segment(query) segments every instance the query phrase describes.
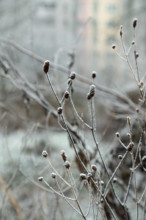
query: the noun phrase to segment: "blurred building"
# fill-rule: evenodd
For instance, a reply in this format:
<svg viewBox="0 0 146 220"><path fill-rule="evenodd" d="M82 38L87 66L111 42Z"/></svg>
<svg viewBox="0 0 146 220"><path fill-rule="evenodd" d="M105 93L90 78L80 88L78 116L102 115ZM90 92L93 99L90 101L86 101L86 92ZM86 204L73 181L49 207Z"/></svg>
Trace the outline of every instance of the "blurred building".
<svg viewBox="0 0 146 220"><path fill-rule="evenodd" d="M112 44L116 43L119 36L118 34L119 32L119 28L121 24L121 17L123 10L123 5L121 1L111 0L90 0L92 1L87 0L85 1L81 0L77 2L81 10L78 10L78 22L82 23L82 26L89 18L89 21L84 33L85 34L84 41L84 55L86 56L85 60L90 66L94 66L100 68L98 69L103 68L105 67L105 63L110 63L114 56L114 54L112 50Z"/></svg>
<svg viewBox="0 0 146 220"><path fill-rule="evenodd" d="M45 58L51 59L60 64L65 65L68 63L68 52L76 51L76 64L73 68L76 70L85 74L89 73L92 69L103 70L113 68L113 62L117 63L121 63L121 60L115 56L111 47L113 43L117 43L117 38L119 41L119 28L121 24L127 25L127 27L134 17L140 17L143 25L145 21L145 12L144 8L145 4L145 0L135 1L137 0L129 1L125 0L121 1L113 0L60 0L62 1L54 0L31 0L27 1L23 0L7 0L3 1L0 1L0 14L1 22L0 27L1 37L5 37L14 41L20 44L24 47ZM143 27L143 33L142 30L139 34L140 42L145 40L146 33ZM145 43L141 49L144 54L145 47ZM129 32L125 37L129 41ZM20 65L23 61L24 57L19 60ZM17 61L20 57L19 55L16 59ZM119 68L116 64L118 71L119 73ZM13 53L11 58L14 58ZM27 65L29 69L31 66Z"/></svg>

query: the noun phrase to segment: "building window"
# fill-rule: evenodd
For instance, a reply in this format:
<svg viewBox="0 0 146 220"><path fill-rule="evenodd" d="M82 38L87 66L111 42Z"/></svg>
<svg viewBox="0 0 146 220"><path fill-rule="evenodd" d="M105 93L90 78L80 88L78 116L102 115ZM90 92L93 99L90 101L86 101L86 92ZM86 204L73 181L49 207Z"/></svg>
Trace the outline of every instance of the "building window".
<svg viewBox="0 0 146 220"><path fill-rule="evenodd" d="M115 12L117 8L116 5L110 4L112 5L107 6L109 7L107 8L110 13L111 13Z"/></svg>

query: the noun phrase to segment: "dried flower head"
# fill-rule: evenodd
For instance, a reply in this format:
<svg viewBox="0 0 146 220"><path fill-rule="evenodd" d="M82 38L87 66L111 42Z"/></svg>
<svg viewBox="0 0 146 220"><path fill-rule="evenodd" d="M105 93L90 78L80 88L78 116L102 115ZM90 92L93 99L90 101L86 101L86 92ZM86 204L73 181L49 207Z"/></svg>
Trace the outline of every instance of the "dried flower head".
<svg viewBox="0 0 146 220"><path fill-rule="evenodd" d="M63 108L62 107L58 107L57 111L60 116L62 114Z"/></svg>
<svg viewBox="0 0 146 220"><path fill-rule="evenodd" d="M131 142L130 143L127 148L127 151L131 152L133 150L134 144L135 143Z"/></svg>
<svg viewBox="0 0 146 220"><path fill-rule="evenodd" d="M122 155L118 155L118 159L120 159L120 160L124 157Z"/></svg>
<svg viewBox="0 0 146 220"><path fill-rule="evenodd" d="M122 38L123 32L123 26L121 24L120 31L120 35Z"/></svg>
<svg viewBox="0 0 146 220"><path fill-rule="evenodd" d="M112 46L112 49L115 49L116 47L116 45L114 43Z"/></svg>
<svg viewBox="0 0 146 220"><path fill-rule="evenodd" d="M64 150L62 150L61 153L62 158L64 162L66 162L67 158L66 154Z"/></svg>
<svg viewBox="0 0 146 220"><path fill-rule="evenodd" d="M139 58L139 53L137 51L135 56L137 60L138 56Z"/></svg>
<svg viewBox="0 0 146 220"><path fill-rule="evenodd" d="M38 181L41 181L39 182L43 181L43 177L38 177Z"/></svg>
<svg viewBox="0 0 146 220"><path fill-rule="evenodd" d="M138 19L136 18L134 18L133 23L133 28L136 28Z"/></svg>
<svg viewBox="0 0 146 220"><path fill-rule="evenodd" d="M76 73L74 72L73 71L70 75L70 79L73 80L76 78Z"/></svg>
<svg viewBox="0 0 146 220"><path fill-rule="evenodd" d="M116 183L117 182L117 178L115 176L113 179L113 183Z"/></svg>
<svg viewBox="0 0 146 220"><path fill-rule="evenodd" d="M91 85L90 88L89 93L87 95L87 99L90 100L95 94L95 85Z"/></svg>
<svg viewBox="0 0 146 220"><path fill-rule="evenodd" d="M43 68L44 72L47 74L49 70L50 64L50 63L47 59L44 63Z"/></svg>
<svg viewBox="0 0 146 220"><path fill-rule="evenodd" d="M82 180L86 180L87 178L86 174L82 173L80 175L80 179Z"/></svg>
<svg viewBox="0 0 146 220"><path fill-rule="evenodd" d="M115 135L117 138L120 138L120 136L119 132L116 132Z"/></svg>
<svg viewBox="0 0 146 220"><path fill-rule="evenodd" d="M43 151L42 154L42 156L46 158L48 155L47 151Z"/></svg>
<svg viewBox="0 0 146 220"><path fill-rule="evenodd" d="M69 97L69 92L67 90L64 94L64 96L67 100Z"/></svg>
<svg viewBox="0 0 146 220"><path fill-rule="evenodd" d="M65 161L64 165L66 169L69 169L71 165L69 161Z"/></svg>
<svg viewBox="0 0 146 220"><path fill-rule="evenodd" d="M51 176L54 180L56 177L56 173L52 172L51 175Z"/></svg>
<svg viewBox="0 0 146 220"><path fill-rule="evenodd" d="M97 169L96 165L93 164L91 167L93 171L97 171Z"/></svg>
<svg viewBox="0 0 146 220"><path fill-rule="evenodd" d="M96 77L96 73L97 75L96 71L92 71L92 79L95 79Z"/></svg>

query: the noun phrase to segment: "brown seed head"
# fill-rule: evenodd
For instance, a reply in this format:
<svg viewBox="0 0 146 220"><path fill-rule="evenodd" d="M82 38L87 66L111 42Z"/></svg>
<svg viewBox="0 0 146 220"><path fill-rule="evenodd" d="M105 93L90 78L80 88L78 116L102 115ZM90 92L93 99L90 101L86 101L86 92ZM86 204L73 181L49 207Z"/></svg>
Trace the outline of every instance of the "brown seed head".
<svg viewBox="0 0 146 220"><path fill-rule="evenodd" d="M134 18L133 23L133 28L136 28L138 19L136 18Z"/></svg>
<svg viewBox="0 0 146 220"><path fill-rule="evenodd" d="M69 97L69 92L67 90L64 94L64 96L67 100Z"/></svg>
<svg viewBox="0 0 146 220"><path fill-rule="evenodd" d="M112 46L112 49L115 49L116 47L116 45L114 43Z"/></svg>
<svg viewBox="0 0 146 220"><path fill-rule="evenodd" d="M66 169L69 169L71 165L69 161L65 161L64 165Z"/></svg>
<svg viewBox="0 0 146 220"><path fill-rule="evenodd" d="M92 78L95 79L96 77L96 73L97 75L96 71L92 71Z"/></svg>
<svg viewBox="0 0 146 220"><path fill-rule="evenodd" d="M57 111L59 115L61 115L63 110L62 107L58 107Z"/></svg>
<svg viewBox="0 0 146 220"><path fill-rule="evenodd" d="M38 181L43 181L43 177L38 177Z"/></svg>
<svg viewBox="0 0 146 220"><path fill-rule="evenodd" d="M71 80L74 80L76 77L76 73L74 72L73 71L70 75Z"/></svg>
<svg viewBox="0 0 146 220"><path fill-rule="evenodd" d="M120 159L120 160L124 157L122 155L118 155L118 159Z"/></svg>
<svg viewBox="0 0 146 220"><path fill-rule="evenodd" d="M52 172L51 175L51 176L54 180L56 177L56 173Z"/></svg>
<svg viewBox="0 0 146 220"><path fill-rule="evenodd" d="M113 179L113 183L116 183L117 182L117 178L115 176Z"/></svg>
<svg viewBox="0 0 146 220"><path fill-rule="evenodd" d="M82 180L86 180L87 179L86 174L82 173L80 175L80 179Z"/></svg>
<svg viewBox="0 0 146 220"><path fill-rule="evenodd" d="M120 29L120 35L122 38L123 32L123 26L121 26Z"/></svg>
<svg viewBox="0 0 146 220"><path fill-rule="evenodd" d="M119 132L116 132L115 135L118 139L120 136Z"/></svg>
<svg viewBox="0 0 146 220"><path fill-rule="evenodd" d="M139 53L137 52L135 56L136 56L136 60L139 56Z"/></svg>
<svg viewBox="0 0 146 220"><path fill-rule="evenodd" d="M134 145L133 141L132 143L131 141L127 148L127 151L132 152Z"/></svg>
<svg viewBox="0 0 146 220"><path fill-rule="evenodd" d="M89 93L87 95L87 99L90 100L95 94L95 85L91 85L90 88Z"/></svg>
<svg viewBox="0 0 146 220"><path fill-rule="evenodd" d="M62 158L64 162L66 162L67 158L66 154L64 150L62 150L61 153Z"/></svg>
<svg viewBox="0 0 146 220"><path fill-rule="evenodd" d="M42 156L46 158L48 155L47 151L43 151L42 154Z"/></svg>
<svg viewBox="0 0 146 220"><path fill-rule="evenodd" d="M93 164L91 167L93 171L97 171L97 169L96 165Z"/></svg>
<svg viewBox="0 0 146 220"><path fill-rule="evenodd" d="M44 63L43 68L44 72L47 74L49 70L50 64L50 63L47 59Z"/></svg>

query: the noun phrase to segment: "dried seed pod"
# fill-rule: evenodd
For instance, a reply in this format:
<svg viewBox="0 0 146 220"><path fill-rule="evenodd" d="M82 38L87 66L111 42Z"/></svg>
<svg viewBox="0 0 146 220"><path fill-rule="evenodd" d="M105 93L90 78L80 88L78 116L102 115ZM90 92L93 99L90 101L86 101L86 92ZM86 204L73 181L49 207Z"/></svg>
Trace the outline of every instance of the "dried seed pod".
<svg viewBox="0 0 146 220"><path fill-rule="evenodd" d="M97 169L96 165L92 165L91 167L93 171L97 171Z"/></svg>
<svg viewBox="0 0 146 220"><path fill-rule="evenodd" d="M127 151L131 152L133 150L134 144L135 143L131 142L130 143L127 148Z"/></svg>
<svg viewBox="0 0 146 220"><path fill-rule="evenodd" d="M64 96L67 100L69 97L69 92L67 90L64 94Z"/></svg>
<svg viewBox="0 0 146 220"><path fill-rule="evenodd" d="M64 166L67 168L65 169L69 169L71 165L69 161L65 161Z"/></svg>
<svg viewBox="0 0 146 220"><path fill-rule="evenodd" d="M133 23L133 28L136 28L138 19L136 18L134 18Z"/></svg>
<svg viewBox="0 0 146 220"><path fill-rule="evenodd" d="M91 85L90 88L89 93L87 95L87 99L90 100L95 94L95 85Z"/></svg>
<svg viewBox="0 0 146 220"><path fill-rule="evenodd" d="M122 155L118 155L118 159L120 159L120 160L124 157Z"/></svg>
<svg viewBox="0 0 146 220"><path fill-rule="evenodd" d="M52 172L51 175L51 176L54 180L56 177L56 173Z"/></svg>
<svg viewBox="0 0 146 220"><path fill-rule="evenodd" d="M42 156L46 158L48 155L47 151L43 151L42 154Z"/></svg>
<svg viewBox="0 0 146 220"><path fill-rule="evenodd" d="M120 138L120 136L119 132L116 132L115 135L117 138Z"/></svg>
<svg viewBox="0 0 146 220"><path fill-rule="evenodd" d="M123 32L123 26L121 24L120 31L120 35L122 38Z"/></svg>
<svg viewBox="0 0 146 220"><path fill-rule="evenodd" d="M138 56L139 58L139 53L137 51L135 56L137 60Z"/></svg>
<svg viewBox="0 0 146 220"><path fill-rule="evenodd" d="M67 158L66 154L64 150L62 150L61 153L62 158L64 162L66 162Z"/></svg>
<svg viewBox="0 0 146 220"><path fill-rule="evenodd" d="M115 49L116 47L116 45L114 43L112 46L112 49Z"/></svg>
<svg viewBox="0 0 146 220"><path fill-rule="evenodd" d="M73 80L76 78L76 73L74 72L73 71L70 75L70 79Z"/></svg>
<svg viewBox="0 0 146 220"><path fill-rule="evenodd" d="M115 176L113 179L113 183L116 183L117 182L117 178Z"/></svg>
<svg viewBox="0 0 146 220"><path fill-rule="evenodd" d="M62 107L58 107L57 111L59 115L61 115L63 110Z"/></svg>
<svg viewBox="0 0 146 220"><path fill-rule="evenodd" d="M47 74L49 70L50 64L50 63L47 59L44 63L43 68L44 72Z"/></svg>
<svg viewBox="0 0 146 220"><path fill-rule="evenodd" d="M96 77L96 73L97 75L96 71L92 71L92 79L95 79Z"/></svg>
<svg viewBox="0 0 146 220"><path fill-rule="evenodd" d="M80 179L82 180L86 180L87 178L86 174L82 173L80 175Z"/></svg>
<svg viewBox="0 0 146 220"><path fill-rule="evenodd" d="M43 181L43 177L38 177L38 181Z"/></svg>

